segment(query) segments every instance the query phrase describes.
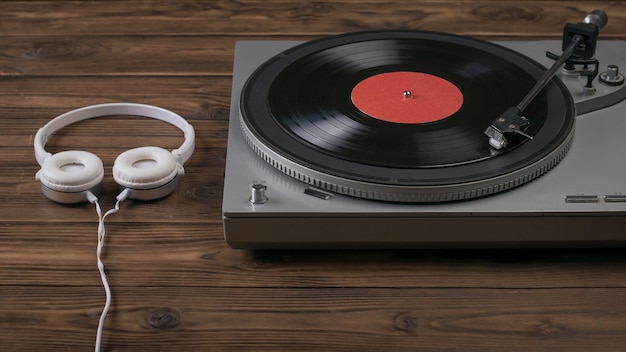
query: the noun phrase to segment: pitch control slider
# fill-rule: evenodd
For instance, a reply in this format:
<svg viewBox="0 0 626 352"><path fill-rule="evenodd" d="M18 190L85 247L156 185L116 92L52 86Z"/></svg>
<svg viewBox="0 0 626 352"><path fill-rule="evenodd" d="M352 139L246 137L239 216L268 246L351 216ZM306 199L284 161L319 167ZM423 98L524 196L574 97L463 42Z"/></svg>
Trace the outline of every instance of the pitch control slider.
<svg viewBox="0 0 626 352"><path fill-rule="evenodd" d="M489 144L496 149L500 149L505 148L508 144L507 135L518 134L530 139L533 138L524 132L531 122L521 114L545 87L556 74L562 65L569 61L572 57L579 58L590 58L594 55L599 31L602 28L606 25L608 18L605 12L601 10L595 10L586 16L582 23L574 24L567 24L564 29L563 42L563 54L559 57L551 56L556 62L543 75L517 106L509 108L490 125L484 132L489 138Z"/></svg>

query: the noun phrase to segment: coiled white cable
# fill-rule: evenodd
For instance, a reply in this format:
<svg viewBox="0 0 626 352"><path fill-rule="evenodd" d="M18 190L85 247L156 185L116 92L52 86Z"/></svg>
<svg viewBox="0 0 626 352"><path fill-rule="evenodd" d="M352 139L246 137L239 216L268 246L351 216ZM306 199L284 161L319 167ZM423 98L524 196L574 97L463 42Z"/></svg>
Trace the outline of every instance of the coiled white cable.
<svg viewBox="0 0 626 352"><path fill-rule="evenodd" d="M120 203L128 197L129 189L124 189L116 198L117 200L114 207L102 215L102 212L97 197L90 192L87 193L87 197L90 203L95 204L96 211L98 216L98 238L96 254L97 260L97 264L101 278L102 283L105 290L105 304L100 317L96 337L95 348L95 352L99 352L101 345L102 335L105 319L111 304L111 291L104 269L104 265L101 259L102 250L104 246L105 230L104 221L107 216L116 213L119 209Z"/></svg>

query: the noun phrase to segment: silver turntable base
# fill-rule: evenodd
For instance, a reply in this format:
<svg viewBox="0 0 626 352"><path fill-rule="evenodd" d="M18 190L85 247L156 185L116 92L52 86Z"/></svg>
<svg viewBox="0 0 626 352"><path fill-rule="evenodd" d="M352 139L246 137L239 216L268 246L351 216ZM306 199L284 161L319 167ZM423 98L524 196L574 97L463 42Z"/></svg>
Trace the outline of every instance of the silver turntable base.
<svg viewBox="0 0 626 352"><path fill-rule="evenodd" d="M576 103L577 112L575 134L571 148L563 160L546 174L527 184L503 193L465 201L428 204L405 204L362 199L318 190L283 173L261 159L245 142L239 120L239 96L245 82L255 69L267 59L301 42L275 41L242 41L236 46L223 203L225 239L232 248L259 249L299 248L380 248L475 247L519 247L626 246L626 127L626 86L607 86L595 80L595 94L585 94L581 78L559 75L570 91ZM514 41L497 43L524 54L547 66L552 62L544 56L546 51L559 52L561 41L545 41ZM626 41L599 41L596 56L599 60L602 73L610 63L626 70Z"/></svg>

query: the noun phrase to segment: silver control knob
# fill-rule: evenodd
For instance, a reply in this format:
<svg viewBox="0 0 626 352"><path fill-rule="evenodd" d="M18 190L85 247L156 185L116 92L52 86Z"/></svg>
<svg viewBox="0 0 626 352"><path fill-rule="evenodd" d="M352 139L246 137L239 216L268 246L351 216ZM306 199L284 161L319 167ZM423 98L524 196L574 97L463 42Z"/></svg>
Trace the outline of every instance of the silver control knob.
<svg viewBox="0 0 626 352"><path fill-rule="evenodd" d="M267 186L264 185L259 183L254 183L251 187L251 197L249 198L249 202L256 205L259 204L263 204L267 202L268 198L265 193Z"/></svg>
<svg viewBox="0 0 626 352"><path fill-rule="evenodd" d="M607 65L607 71L600 74L599 78L600 82L612 86L616 86L624 84L624 76L619 71L619 67L616 65Z"/></svg>

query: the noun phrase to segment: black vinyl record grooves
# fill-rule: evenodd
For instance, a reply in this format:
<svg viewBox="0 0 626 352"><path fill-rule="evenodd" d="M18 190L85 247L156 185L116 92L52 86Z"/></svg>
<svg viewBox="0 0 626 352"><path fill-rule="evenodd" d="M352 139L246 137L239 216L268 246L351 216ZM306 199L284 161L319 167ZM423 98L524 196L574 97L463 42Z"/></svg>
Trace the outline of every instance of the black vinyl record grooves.
<svg viewBox="0 0 626 352"><path fill-rule="evenodd" d="M483 131L506 109L517 105L545 71L543 67L525 56L495 44L465 37L441 33L417 31L378 31L354 33L326 38L302 44L273 57L254 72L243 88L240 103L240 113L244 135L255 151L277 168L307 183L339 193L380 200L418 202L448 201L482 196L511 188L535 178L550 169L565 155L573 136L575 111L573 100L562 83L555 78L528 107L523 113L531 122L527 132L534 139L518 138L502 151L491 148ZM351 95L355 87L366 79L393 72L414 72L436 77L450 83L462 93L462 105L449 116L427 123L397 123L370 116L356 106Z"/></svg>

